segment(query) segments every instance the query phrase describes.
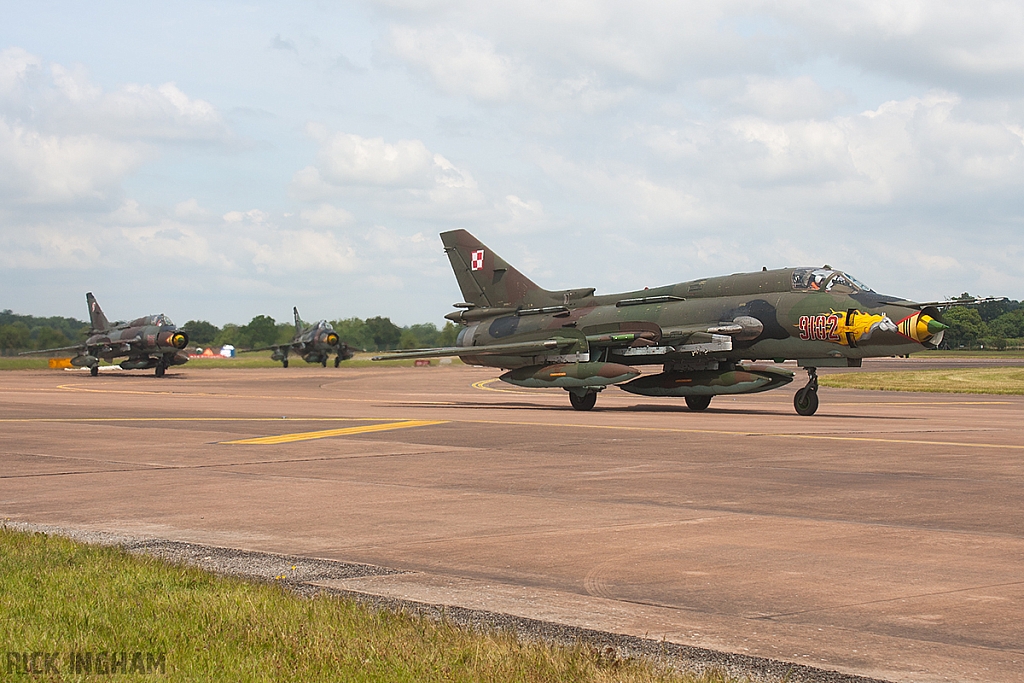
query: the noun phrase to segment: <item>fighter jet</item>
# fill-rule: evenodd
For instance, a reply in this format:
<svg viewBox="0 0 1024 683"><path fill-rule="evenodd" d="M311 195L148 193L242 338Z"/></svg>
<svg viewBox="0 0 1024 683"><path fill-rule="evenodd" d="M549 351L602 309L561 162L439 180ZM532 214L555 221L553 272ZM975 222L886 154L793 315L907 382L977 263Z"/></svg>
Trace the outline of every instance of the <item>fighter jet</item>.
<svg viewBox="0 0 1024 683"><path fill-rule="evenodd" d="M559 387L567 390L573 409L591 410L600 391L611 385L641 396L682 397L691 410L705 410L715 395L763 392L790 384L795 373L776 364L795 359L808 375L808 383L795 394L794 407L799 415L814 415L819 405L817 367L859 367L865 357L899 356L938 346L946 328L939 309L959 302L920 303L877 293L848 274L829 266L788 268L697 279L676 284L618 294L597 295L593 287L550 292L538 286L468 232L457 229L440 235L464 298L446 318L464 325L454 347L410 350L377 357L373 360L459 356L465 363L507 369L501 380L524 387ZM641 375L638 365L661 365L660 373Z"/></svg>
<svg viewBox="0 0 1024 683"><path fill-rule="evenodd" d="M300 317L297 307L293 307L295 330L295 335L290 343L251 349L247 349L241 352L250 352L272 350L271 360L282 362L283 367L287 368L289 363L289 353L294 352L309 364L319 363L325 368L331 354L335 353L334 367L338 367L342 361L353 357L355 351L342 342L330 323L326 320L322 320L313 325L305 326Z"/></svg>
<svg viewBox="0 0 1024 683"><path fill-rule="evenodd" d="M129 322L109 323L94 296L91 292L86 294L91 324L89 335L84 343L72 346L24 352L19 355L44 354L74 350L76 354L71 360L72 365L79 367L89 367L91 376L97 376L100 359L111 361L116 358L128 356L119 366L124 369L142 369L155 368L155 376L162 377L169 366L188 363L188 356L181 351L188 345L188 334L178 328L163 314L142 317Z"/></svg>

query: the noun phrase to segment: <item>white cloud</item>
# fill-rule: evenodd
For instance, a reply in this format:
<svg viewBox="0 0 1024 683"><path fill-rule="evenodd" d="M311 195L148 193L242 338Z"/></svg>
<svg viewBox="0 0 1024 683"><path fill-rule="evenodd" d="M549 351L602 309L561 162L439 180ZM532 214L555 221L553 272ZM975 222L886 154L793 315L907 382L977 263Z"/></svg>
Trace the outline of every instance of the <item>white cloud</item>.
<svg viewBox="0 0 1024 683"><path fill-rule="evenodd" d="M44 70L44 61L20 48L9 48L0 53L0 198L18 205L48 205L82 201L116 200L122 179L158 154L157 143L172 141L223 139L227 134L214 107L204 101L190 98L172 83L155 86L129 84L109 93L90 81L83 67L67 68L57 63Z"/></svg>
<svg viewBox="0 0 1024 683"><path fill-rule="evenodd" d="M491 42L479 36L442 28L421 29L398 24L390 29L390 45L395 54L415 67L425 70L442 90L450 94L466 94L478 100L494 102L507 101L514 93L524 93L531 80L528 70L510 57L498 54Z"/></svg>
<svg viewBox="0 0 1024 683"><path fill-rule="evenodd" d="M305 222L315 227L338 227L351 223L354 219L351 213L343 209L339 208L327 203L323 203L315 208L301 211L300 216Z"/></svg>
<svg viewBox="0 0 1024 683"><path fill-rule="evenodd" d="M9 123L0 117L0 196L6 201L21 204L57 204L82 199L103 199L116 189L125 175L139 166L146 156L143 147L104 138L97 135L64 135L46 134L17 123Z"/></svg>
<svg viewBox="0 0 1024 683"><path fill-rule="evenodd" d="M0 52L0 97L11 97L25 85L31 72L40 70L42 63L39 58L18 47L11 47Z"/></svg>
<svg viewBox="0 0 1024 683"><path fill-rule="evenodd" d="M352 134L341 133L325 136L315 128L311 128L321 146L317 159L317 169L321 177L327 182L337 186L357 185L386 186L404 188L419 188L429 186L436 178L435 159L420 140L399 140L389 144L381 138L365 138Z"/></svg>
<svg viewBox="0 0 1024 683"><path fill-rule="evenodd" d="M310 125L307 129L320 146L315 163L296 172L290 185L291 194L302 201L317 202L337 196L357 196L389 211L408 215L426 212L474 210L484 204L484 198L471 174L455 165L442 155L430 151L421 140L399 140L387 143L383 138L367 138L347 133L328 134L322 127Z"/></svg>
<svg viewBox="0 0 1024 683"><path fill-rule="evenodd" d="M279 230L274 232L270 241L262 242L247 239L242 241L242 247L253 254L251 260L259 272L268 272L272 274L284 274L298 272L327 272L334 273L351 271L356 267L357 261L354 250L329 232L320 232L312 230Z"/></svg>

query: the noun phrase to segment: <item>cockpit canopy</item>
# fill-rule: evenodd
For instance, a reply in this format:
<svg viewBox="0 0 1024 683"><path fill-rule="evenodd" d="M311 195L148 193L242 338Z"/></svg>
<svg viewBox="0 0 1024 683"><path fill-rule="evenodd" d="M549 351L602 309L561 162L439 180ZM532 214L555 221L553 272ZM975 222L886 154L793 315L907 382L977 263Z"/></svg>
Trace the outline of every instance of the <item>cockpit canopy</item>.
<svg viewBox="0 0 1024 683"><path fill-rule="evenodd" d="M871 289L850 275L841 271L834 270L827 266L819 268L798 268L793 271L793 289L797 291L819 291L847 293L868 292L872 291Z"/></svg>
<svg viewBox="0 0 1024 683"><path fill-rule="evenodd" d="M162 314L157 314L133 320L130 324L131 327L154 326L162 327L167 326L175 326L169 318Z"/></svg>

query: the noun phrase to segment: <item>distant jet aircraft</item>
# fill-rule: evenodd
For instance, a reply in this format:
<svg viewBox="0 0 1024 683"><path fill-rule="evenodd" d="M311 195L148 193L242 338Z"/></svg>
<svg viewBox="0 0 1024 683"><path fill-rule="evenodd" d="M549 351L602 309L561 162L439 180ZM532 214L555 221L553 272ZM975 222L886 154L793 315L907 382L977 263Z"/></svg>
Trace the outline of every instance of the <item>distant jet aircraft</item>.
<svg viewBox="0 0 1024 683"><path fill-rule="evenodd" d="M181 351L188 345L188 335L173 324L170 319L162 314L147 316L128 322L109 323L92 293L87 293L86 298L89 309L91 325L89 336L84 343L72 346L24 352L19 355L46 354L64 351L74 351L78 354L71 359L72 364L78 367L88 367L92 376L97 376L100 359L111 361L116 358L128 356L119 366L124 369L142 369L155 368L155 376L162 377L169 366L188 363L188 356Z"/></svg>
<svg viewBox="0 0 1024 683"><path fill-rule="evenodd" d="M272 350L271 360L282 362L283 367L288 368L290 353L295 353L308 363L319 363L325 368L331 353L336 354L333 366L338 367L342 361L353 357L354 351L346 343L342 342L330 323L324 319L308 327L301 321L297 307L293 307L296 334L289 343L244 350L239 352L250 352Z"/></svg>
<svg viewBox="0 0 1024 683"><path fill-rule="evenodd" d="M500 379L523 387L559 387L568 391L571 405L579 411L593 408L598 392L611 385L642 396L683 397L691 410L706 410L714 395L762 392L783 386L794 380L791 370L753 361L794 359L808 372L808 383L795 394L794 407L800 415L813 415L818 407L817 367L859 367L864 357L898 356L938 346L947 327L941 320L940 307L968 303L963 301L919 303L877 293L847 274L829 266L778 269L708 278L620 294L596 295L593 287L550 292L539 287L464 229L440 234L464 298L446 318L464 325L454 347L412 350L377 356L374 360L458 356L468 363L509 369ZM662 373L643 375L633 365L662 365Z"/></svg>

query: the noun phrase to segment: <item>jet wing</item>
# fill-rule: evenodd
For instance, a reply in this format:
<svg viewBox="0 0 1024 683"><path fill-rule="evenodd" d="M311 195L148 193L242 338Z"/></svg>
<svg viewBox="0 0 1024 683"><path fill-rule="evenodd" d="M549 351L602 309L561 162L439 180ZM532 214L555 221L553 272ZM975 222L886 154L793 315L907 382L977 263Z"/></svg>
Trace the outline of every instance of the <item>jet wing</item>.
<svg viewBox="0 0 1024 683"><path fill-rule="evenodd" d="M30 351L21 352L17 355L35 355L67 351L75 351L79 352L84 351L88 348L84 345L80 344L78 345Z"/></svg>
<svg viewBox="0 0 1024 683"><path fill-rule="evenodd" d="M457 356L508 355L526 355L548 351L578 343L578 339L558 338L479 346L459 347L445 347L399 351L380 356L372 357L372 361L412 359Z"/></svg>
<svg viewBox="0 0 1024 683"><path fill-rule="evenodd" d="M997 302L1006 301L1008 297L972 297L968 298L954 299L942 301L922 302L901 301L891 302L895 305L904 306L910 308L923 309L928 307L943 308L976 305L991 302Z"/></svg>
<svg viewBox="0 0 1024 683"><path fill-rule="evenodd" d="M284 347L291 348L294 344L280 344L278 345L248 349L236 349L236 353L243 353L264 351L271 350L276 351Z"/></svg>

